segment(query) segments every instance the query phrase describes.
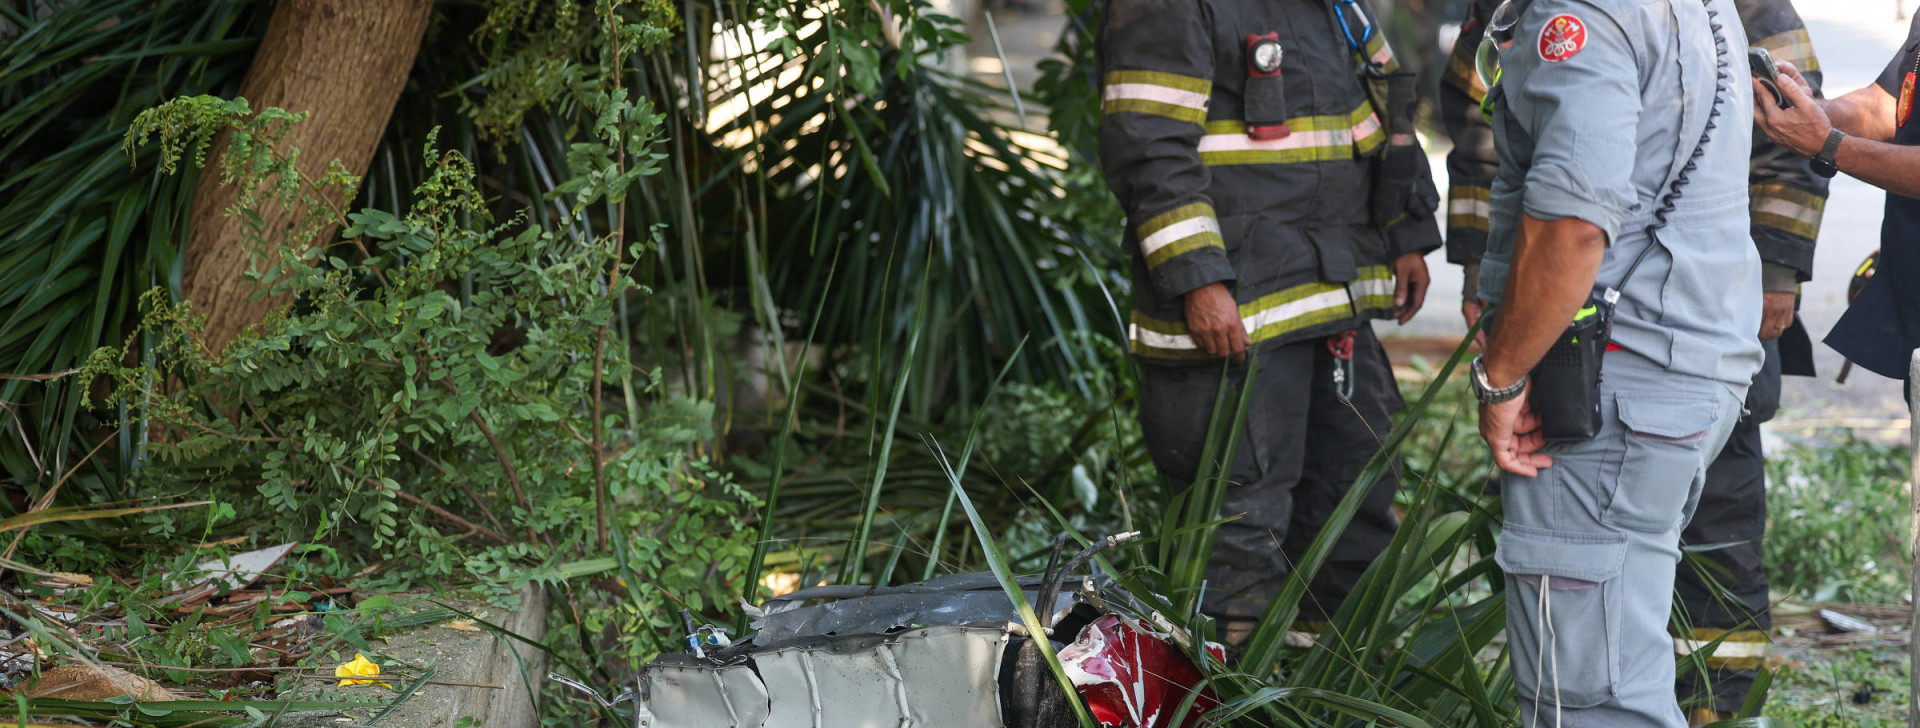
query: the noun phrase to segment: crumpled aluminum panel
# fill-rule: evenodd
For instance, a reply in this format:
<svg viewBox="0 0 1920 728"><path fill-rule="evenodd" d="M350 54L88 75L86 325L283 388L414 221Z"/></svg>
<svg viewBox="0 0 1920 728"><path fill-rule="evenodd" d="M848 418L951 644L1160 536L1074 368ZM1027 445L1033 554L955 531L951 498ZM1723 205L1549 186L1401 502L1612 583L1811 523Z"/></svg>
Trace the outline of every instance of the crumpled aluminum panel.
<svg viewBox="0 0 1920 728"><path fill-rule="evenodd" d="M915 631L919 638L908 637L891 646L906 687L906 700L915 728L989 728L1003 725L999 702L998 677L1006 643L1006 635L1003 629L941 627Z"/></svg>
<svg viewBox="0 0 1920 728"><path fill-rule="evenodd" d="M752 654L750 663L719 667L654 664L646 673L643 705L636 722L639 728L712 728L728 726L762 728L992 728L1002 725L997 681L1006 638L1001 627L945 627L913 630L889 636L864 635L819 639Z"/></svg>
<svg viewBox="0 0 1920 728"><path fill-rule="evenodd" d="M755 660L767 685L772 708L766 726L773 728L896 728L901 725L902 711L899 698L902 688L882 656L891 656L883 645L843 653L795 647L755 656Z"/></svg>
<svg viewBox="0 0 1920 728"><path fill-rule="evenodd" d="M794 638L824 635L883 634L916 627L998 624L1020 621L1019 617L1006 593L996 585L988 589L935 592L885 592L800 607L791 606L791 602L779 606L779 611L770 608L756 627L755 644L769 647ZM1075 604L1072 593L1062 593L1055 599L1054 611L1071 608ZM1027 599L1031 602L1038 599L1038 587L1027 590Z"/></svg>
<svg viewBox="0 0 1920 728"><path fill-rule="evenodd" d="M751 668L744 665L715 668L655 664L648 667L644 679L649 697L636 716L637 728L763 728L766 724L769 708L767 689Z"/></svg>

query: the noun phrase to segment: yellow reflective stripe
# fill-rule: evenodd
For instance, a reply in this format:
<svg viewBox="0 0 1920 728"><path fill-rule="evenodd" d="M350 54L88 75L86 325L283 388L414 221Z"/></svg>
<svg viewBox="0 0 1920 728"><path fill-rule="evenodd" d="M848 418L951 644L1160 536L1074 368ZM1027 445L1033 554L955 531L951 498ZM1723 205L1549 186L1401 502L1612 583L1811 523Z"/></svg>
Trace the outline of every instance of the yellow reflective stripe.
<svg viewBox="0 0 1920 728"><path fill-rule="evenodd" d="M1731 670L1755 669L1761 666L1770 652L1770 638L1766 632L1755 630L1742 630L1732 631L1721 629L1697 628L1690 631L1687 635L1674 637L1675 655L1683 657L1699 653L1705 653L1705 663L1709 668Z"/></svg>
<svg viewBox="0 0 1920 728"><path fill-rule="evenodd" d="M1359 279L1350 284L1314 282L1276 292L1239 306L1239 313L1251 339L1255 344L1326 323L1351 318L1365 311L1391 309L1393 285L1391 270L1386 266L1370 266L1359 269ZM1160 358L1202 358L1210 356L1193 342L1184 323L1156 319L1136 311L1131 314L1130 337L1134 353Z"/></svg>
<svg viewBox="0 0 1920 728"><path fill-rule="evenodd" d="M1159 86L1171 89L1204 95L1211 94L1211 80L1157 71L1130 70L1108 72L1103 78L1103 84L1111 85L1137 84Z"/></svg>
<svg viewBox="0 0 1920 728"><path fill-rule="evenodd" d="M1461 228L1490 231L1490 190L1485 187L1466 185L1459 185L1449 188L1448 217L1448 228Z"/></svg>
<svg viewBox="0 0 1920 728"><path fill-rule="evenodd" d="M1381 66L1387 72L1398 71L1399 65L1389 45L1382 34L1376 32L1373 38L1366 45L1366 54L1371 62Z"/></svg>
<svg viewBox="0 0 1920 728"><path fill-rule="evenodd" d="M1115 99L1102 102L1102 114L1138 113L1168 118L1178 121L1196 124L1205 122L1206 110L1197 110L1160 102L1140 99Z"/></svg>
<svg viewBox="0 0 1920 728"><path fill-rule="evenodd" d="M1753 224L1776 229L1790 234L1809 239L1816 239L1824 211L1825 199L1820 196L1787 186L1776 184L1753 185L1750 189L1750 213Z"/></svg>
<svg viewBox="0 0 1920 728"><path fill-rule="evenodd" d="M1487 90L1482 82L1471 58L1454 54L1450 56L1444 79L1448 83L1466 93L1476 104L1484 99Z"/></svg>
<svg viewBox="0 0 1920 728"><path fill-rule="evenodd" d="M1160 214L1141 224L1136 232L1149 269L1154 268L1175 257L1206 247L1225 248L1213 207L1203 201L1181 206Z"/></svg>
<svg viewBox="0 0 1920 728"><path fill-rule="evenodd" d="M1355 307L1363 311L1370 310L1389 310L1394 308L1393 281L1387 279L1383 288L1379 287L1374 288L1373 292L1363 294L1359 291L1355 290Z"/></svg>
<svg viewBox="0 0 1920 728"><path fill-rule="evenodd" d="M1204 122L1212 83L1205 79L1153 71L1115 71L1105 75L1102 88L1102 114L1137 113L1159 116L1196 124Z"/></svg>
<svg viewBox="0 0 1920 728"><path fill-rule="evenodd" d="M1386 141L1386 136L1370 104L1364 102L1348 115L1322 115L1295 117L1286 121L1291 134L1282 140L1256 141L1247 136L1245 122L1237 120L1217 120L1206 123L1206 135L1200 140L1199 151L1203 163L1213 166L1248 164L1274 164L1342 160L1369 153Z"/></svg>
<svg viewBox="0 0 1920 728"><path fill-rule="evenodd" d="M1811 39L1806 29L1801 28L1783 32L1754 42L1750 45L1767 49L1775 60L1791 62L1799 70L1818 72L1820 68Z"/></svg>

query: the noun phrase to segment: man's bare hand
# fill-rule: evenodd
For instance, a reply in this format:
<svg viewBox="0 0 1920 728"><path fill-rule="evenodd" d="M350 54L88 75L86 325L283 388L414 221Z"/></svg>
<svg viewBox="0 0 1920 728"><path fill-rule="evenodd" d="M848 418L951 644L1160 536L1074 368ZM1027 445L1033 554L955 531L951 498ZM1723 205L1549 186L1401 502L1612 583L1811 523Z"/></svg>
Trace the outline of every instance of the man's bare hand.
<svg viewBox="0 0 1920 728"><path fill-rule="evenodd" d="M1791 292L1764 292L1763 317L1759 338L1763 340L1771 340L1779 338L1792 323L1795 315L1794 308L1795 294Z"/></svg>
<svg viewBox="0 0 1920 728"><path fill-rule="evenodd" d="M1479 298L1470 298L1462 301L1461 311L1466 324L1470 330L1480 319L1484 313L1485 309L1484 303ZM1477 345L1484 349L1486 345L1486 332L1484 327L1475 333L1475 340Z"/></svg>
<svg viewBox="0 0 1920 728"><path fill-rule="evenodd" d="M1394 261L1395 279L1394 314L1398 323L1405 325L1422 308L1430 281L1429 272L1422 252L1405 253Z"/></svg>
<svg viewBox="0 0 1920 728"><path fill-rule="evenodd" d="M1752 79L1755 95L1755 121L1769 138L1806 157L1813 157L1823 148L1833 126L1822 104L1813 97L1810 87L1797 69L1790 63L1782 61L1778 63L1780 91L1795 105L1790 109L1780 109L1758 79Z"/></svg>
<svg viewBox="0 0 1920 728"><path fill-rule="evenodd" d="M1540 417L1530 408L1528 392L1524 391L1517 397L1502 403L1480 406L1480 433L1491 449L1497 466L1516 475L1536 478L1540 469L1550 467L1553 463L1551 457L1539 451L1544 446Z"/></svg>
<svg viewBox="0 0 1920 728"><path fill-rule="evenodd" d="M1190 336L1201 349L1216 357L1232 357L1237 361L1244 361L1246 349L1251 345L1251 341L1240 316L1236 300L1225 284L1216 282L1193 290L1185 295L1185 309L1187 328Z"/></svg>

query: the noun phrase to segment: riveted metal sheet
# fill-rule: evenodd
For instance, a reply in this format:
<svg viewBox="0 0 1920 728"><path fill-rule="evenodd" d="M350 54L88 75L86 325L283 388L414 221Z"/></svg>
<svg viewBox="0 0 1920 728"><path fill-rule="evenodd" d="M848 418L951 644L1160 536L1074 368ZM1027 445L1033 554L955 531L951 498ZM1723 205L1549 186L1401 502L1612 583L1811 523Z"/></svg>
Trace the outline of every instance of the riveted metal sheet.
<svg viewBox="0 0 1920 728"><path fill-rule="evenodd" d="M639 728L765 728L769 711L769 696L766 687L750 668L743 665L720 668L655 665L649 668L645 679L647 711L652 716L639 718Z"/></svg>
<svg viewBox="0 0 1920 728"><path fill-rule="evenodd" d="M843 652L838 646L825 648L799 647L782 649L756 655L755 660L767 685L771 708L766 728L899 728L906 714L901 703L902 687L896 672L882 655L889 648L885 643L847 646Z"/></svg>
<svg viewBox="0 0 1920 728"><path fill-rule="evenodd" d="M1001 629L981 628L936 627L910 632L891 646L891 653L904 680L906 699L913 728L993 728L1002 725L997 679L1005 646L1005 633Z"/></svg>

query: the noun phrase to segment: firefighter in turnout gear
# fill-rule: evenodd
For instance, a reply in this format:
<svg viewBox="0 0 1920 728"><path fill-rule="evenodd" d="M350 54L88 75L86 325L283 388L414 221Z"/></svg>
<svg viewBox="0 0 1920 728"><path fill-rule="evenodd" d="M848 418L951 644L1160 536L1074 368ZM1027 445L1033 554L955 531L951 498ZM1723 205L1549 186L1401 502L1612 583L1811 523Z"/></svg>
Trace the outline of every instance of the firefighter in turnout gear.
<svg viewBox="0 0 1920 728"><path fill-rule="evenodd" d="M1230 403L1251 386L1222 516L1238 516L1221 527L1208 569L1204 610L1218 619L1228 642L1241 640L1279 587L1391 428L1390 416L1403 406L1386 356L1369 323L1380 318L1409 319L1423 302L1428 276L1423 256L1439 246L1438 195L1413 128L1415 77L1400 69L1368 6L1355 0L1109 0L1099 35L1098 56L1102 77L1101 162L1128 220L1124 243L1132 260L1131 347L1141 367L1140 414L1146 443L1157 465L1180 488L1196 477L1217 391L1227 382ZM1309 622L1331 615L1398 526L1391 508L1398 475L1390 472L1370 491L1312 585L1300 615Z"/></svg>
<svg viewBox="0 0 1920 728"><path fill-rule="evenodd" d="M1739 711L1767 652L1770 625L1767 578L1761 559L1766 513L1764 460L1759 426L1775 415L1783 373L1812 376L1811 339L1794 314L1798 284L1811 278L1815 241L1827 195L1828 181L1812 172L1807 159L1754 133L1749 176L1751 234L1763 264L1764 314L1759 335L1766 349L1766 363L1748 393L1745 414L1709 469L1695 515L1681 535L1685 545L1711 548L1691 555L1679 567L1675 589L1684 617L1673 625L1675 653L1684 657L1722 640L1700 669L1684 670L1678 679L1678 696L1695 725ZM1489 230L1489 188L1499 166L1492 131L1481 105L1487 90L1475 68L1475 52L1500 0L1474 0L1441 83L1441 112L1455 147L1448 157L1448 261L1467 267L1463 308L1469 323L1477 319L1482 305L1474 289ZM1735 5L1751 45L1796 64L1817 91L1821 77L1808 33L1789 0L1736 0Z"/></svg>

